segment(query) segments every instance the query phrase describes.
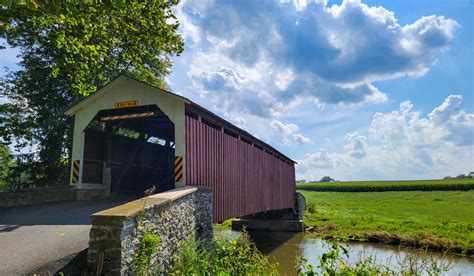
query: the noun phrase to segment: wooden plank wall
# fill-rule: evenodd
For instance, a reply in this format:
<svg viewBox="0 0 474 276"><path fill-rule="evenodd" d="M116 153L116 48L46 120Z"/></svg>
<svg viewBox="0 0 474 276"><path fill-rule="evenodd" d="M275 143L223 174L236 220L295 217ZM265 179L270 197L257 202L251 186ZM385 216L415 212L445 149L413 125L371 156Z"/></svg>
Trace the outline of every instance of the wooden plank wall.
<svg viewBox="0 0 474 276"><path fill-rule="evenodd" d="M264 211L290 208L294 208L295 182L295 171L293 166L264 151L225 133L200 122L193 118L186 116L185 124L186 128L186 179L187 185L201 185L213 188L214 222L220 222L226 219Z"/></svg>

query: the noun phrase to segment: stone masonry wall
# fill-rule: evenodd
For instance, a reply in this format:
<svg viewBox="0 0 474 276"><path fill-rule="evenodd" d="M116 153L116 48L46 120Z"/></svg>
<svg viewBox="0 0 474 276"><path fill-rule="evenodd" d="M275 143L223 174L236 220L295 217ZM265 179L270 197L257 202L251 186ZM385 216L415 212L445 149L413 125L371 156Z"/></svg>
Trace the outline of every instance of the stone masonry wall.
<svg viewBox="0 0 474 276"><path fill-rule="evenodd" d="M161 241L152 259L152 266L158 267L161 273L165 273L169 268L172 258L178 253L180 241L193 237L209 244L213 238L212 227L212 192L209 188L201 187L185 187L158 194L135 201L92 215L92 224L87 261L88 272L95 273L99 270L103 273L115 275L132 275L134 262L140 239L147 230L161 237Z"/></svg>
<svg viewBox="0 0 474 276"><path fill-rule="evenodd" d="M34 188L17 190L7 191L0 191L0 207L10 207L28 205L38 204L43 203L63 201L69 201L74 199L74 194L73 187L64 185L65 186L57 186Z"/></svg>

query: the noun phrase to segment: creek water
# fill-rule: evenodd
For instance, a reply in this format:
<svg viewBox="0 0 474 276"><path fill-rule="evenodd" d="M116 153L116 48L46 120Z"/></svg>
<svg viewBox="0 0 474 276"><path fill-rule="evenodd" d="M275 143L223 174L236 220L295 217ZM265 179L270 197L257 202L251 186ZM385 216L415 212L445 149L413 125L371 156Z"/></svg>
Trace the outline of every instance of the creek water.
<svg viewBox="0 0 474 276"><path fill-rule="evenodd" d="M295 267L297 263L297 256L301 256L305 258L316 268L319 262L317 257L329 251L327 244L321 239L317 237L303 233L255 231L249 233L250 237L254 241L261 252L269 257L270 261L279 263L279 271L281 275L296 275ZM357 243L351 242L349 245L349 258L348 263L353 263L360 259L364 259L371 257L375 259L375 263L383 265L398 266L408 256L415 257L417 260L426 259L451 265L450 270L443 275L474 275L474 258L465 257L434 252L428 252L397 247L392 245L369 243ZM234 237L239 236L240 232L228 230L215 231L215 237Z"/></svg>

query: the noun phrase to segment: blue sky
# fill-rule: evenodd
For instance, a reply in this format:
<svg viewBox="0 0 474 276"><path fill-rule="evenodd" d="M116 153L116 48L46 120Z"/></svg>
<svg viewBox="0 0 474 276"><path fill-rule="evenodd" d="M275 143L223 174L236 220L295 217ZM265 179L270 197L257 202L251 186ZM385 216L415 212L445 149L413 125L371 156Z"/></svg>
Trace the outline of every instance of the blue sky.
<svg viewBox="0 0 474 276"><path fill-rule="evenodd" d="M182 1L175 11L181 24L180 31L186 42L185 53L174 59L173 73L167 78L170 89L195 101L274 146L297 162L297 179L313 180L328 175L341 180L384 179L418 179L435 178L474 171L474 82L473 23L474 5L472 1L333 1L315 0L235 1L203 0L199 1ZM15 69L15 50L0 51L2 65Z"/></svg>
<svg viewBox="0 0 474 276"><path fill-rule="evenodd" d="M186 44L185 54L175 59L174 72L168 79L172 90L190 98L270 143L298 162L296 178L311 180L327 175L344 180L373 179L412 179L435 178L473 171L474 167L473 40L473 3L468 1L228 1L183 1L176 10Z"/></svg>

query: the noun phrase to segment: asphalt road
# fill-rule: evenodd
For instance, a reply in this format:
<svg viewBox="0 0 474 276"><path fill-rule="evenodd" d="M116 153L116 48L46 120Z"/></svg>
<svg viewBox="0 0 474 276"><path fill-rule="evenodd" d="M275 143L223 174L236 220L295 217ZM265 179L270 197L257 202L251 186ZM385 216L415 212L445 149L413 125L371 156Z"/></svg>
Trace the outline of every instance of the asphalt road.
<svg viewBox="0 0 474 276"><path fill-rule="evenodd" d="M67 271L76 262L84 260L89 239L90 223L90 214L124 203L126 200L97 200L95 201L77 201L43 204L10 208L0 208L0 275L31 275L35 273L53 273L62 269Z"/></svg>

